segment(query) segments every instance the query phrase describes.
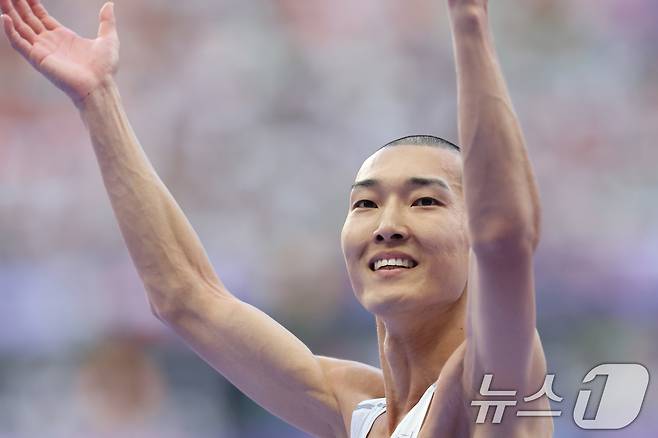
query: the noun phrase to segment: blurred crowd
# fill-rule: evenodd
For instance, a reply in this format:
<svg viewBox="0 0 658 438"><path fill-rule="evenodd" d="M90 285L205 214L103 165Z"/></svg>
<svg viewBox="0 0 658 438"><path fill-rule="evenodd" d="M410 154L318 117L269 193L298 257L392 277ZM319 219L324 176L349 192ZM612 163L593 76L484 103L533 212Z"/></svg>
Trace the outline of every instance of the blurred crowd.
<svg viewBox="0 0 658 438"><path fill-rule="evenodd" d="M146 153L198 232L219 275L236 296L266 311L304 341L316 353L379 364L373 320L353 298L339 247L339 233L346 213L349 187L361 162L380 145L407 134L435 134L457 142L456 87L448 18L442 0L343 0L208 1L115 0L121 43L121 64L117 79L126 109ZM65 437L306 437L253 404L198 358L151 314L142 286L128 256L103 187L88 136L73 104L13 51L3 36L0 43L0 438ZM500 0L489 5L496 44L540 186L543 210L543 235L536 259L538 322L556 392L564 397L562 418L556 419L556 438L596 436L575 427L570 415L585 372L602 362L638 362L658 372L655 313L658 308L658 109L658 3L651 0ZM101 0L44 0L44 4L57 19L83 36L95 36ZM656 390L651 387L639 419L614 437L651 437L658 428Z"/></svg>

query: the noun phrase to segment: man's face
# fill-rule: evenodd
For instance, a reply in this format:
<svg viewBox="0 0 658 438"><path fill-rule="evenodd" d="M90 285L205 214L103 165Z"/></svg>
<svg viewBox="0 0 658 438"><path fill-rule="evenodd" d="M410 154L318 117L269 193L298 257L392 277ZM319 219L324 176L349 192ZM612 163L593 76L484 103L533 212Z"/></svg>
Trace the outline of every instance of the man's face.
<svg viewBox="0 0 658 438"><path fill-rule="evenodd" d="M467 280L469 246L468 242L466 216L461 184L461 157L455 152L435 147L411 145L382 148L366 160L357 174L356 181L350 195L350 208L341 233L341 243L351 283L357 298L366 309L378 316L444 305L456 301L461 295Z"/></svg>

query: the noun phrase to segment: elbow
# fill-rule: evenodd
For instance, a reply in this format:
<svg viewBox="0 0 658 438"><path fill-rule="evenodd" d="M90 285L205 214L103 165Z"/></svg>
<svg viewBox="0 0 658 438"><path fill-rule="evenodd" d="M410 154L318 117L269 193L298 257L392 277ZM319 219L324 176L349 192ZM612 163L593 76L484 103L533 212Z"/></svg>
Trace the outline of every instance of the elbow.
<svg viewBox="0 0 658 438"><path fill-rule="evenodd" d="M179 317L186 309L189 305L189 299L193 292L191 288L182 284L173 285L169 284L167 287L148 285L145 282L145 287L150 308L152 314L160 321L167 324Z"/></svg>
<svg viewBox="0 0 658 438"><path fill-rule="evenodd" d="M210 307L219 305L224 306L229 304L235 301L235 297L222 286L201 281L197 283L184 285L174 288L167 288L166 293L160 289L156 290L148 289L147 290L151 312L156 318L167 325L176 325L183 319L191 315L198 315L208 311Z"/></svg>
<svg viewBox="0 0 658 438"><path fill-rule="evenodd" d="M479 6L472 6L451 7L451 18L453 27L456 32L472 34L475 33L481 33L486 26L487 22L487 17L486 10Z"/></svg>
<svg viewBox="0 0 658 438"><path fill-rule="evenodd" d="M149 301L149 304L152 315L161 322L165 322L165 314L151 301Z"/></svg>
<svg viewBox="0 0 658 438"><path fill-rule="evenodd" d="M539 229L538 224L528 221L513 221L509 220L497 221L490 220L485 226L477 227L477 231L473 231L474 227L471 227L471 245L473 250L478 256L489 257L489 256L498 257L504 256L506 258L518 256L523 257L530 257L534 254L539 242Z"/></svg>
<svg viewBox="0 0 658 438"><path fill-rule="evenodd" d="M151 312L158 320L166 324L170 321L175 320L182 310L182 305L173 303L169 300L158 300L151 298L151 294L149 292L149 304Z"/></svg>

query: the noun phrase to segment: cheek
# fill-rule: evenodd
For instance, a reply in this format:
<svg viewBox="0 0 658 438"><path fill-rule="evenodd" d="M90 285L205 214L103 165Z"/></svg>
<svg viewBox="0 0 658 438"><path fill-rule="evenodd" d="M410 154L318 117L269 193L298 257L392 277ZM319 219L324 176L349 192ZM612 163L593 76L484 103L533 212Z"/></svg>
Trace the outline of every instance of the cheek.
<svg viewBox="0 0 658 438"><path fill-rule="evenodd" d="M341 246L348 274L352 283L355 288L361 283L362 269L365 265L365 253L368 247L372 233L370 223L362 217L354 217L348 216L343 226L341 233Z"/></svg>
<svg viewBox="0 0 658 438"><path fill-rule="evenodd" d="M350 263L359 253L359 248L363 247L362 238L356 224L348 217L345 222L341 231L341 246L345 260L346 260L348 271L350 267Z"/></svg>
<svg viewBox="0 0 658 438"><path fill-rule="evenodd" d="M358 266L360 262L360 256L366 246L363 241L363 230L360 230L356 223L348 217L345 222L341 231L341 246L349 279L356 298L360 301L361 292L363 288L362 284L362 280Z"/></svg>
<svg viewBox="0 0 658 438"><path fill-rule="evenodd" d="M440 253L448 253L461 252L468 249L468 240L465 226L462 220L458 217L443 217L438 220L424 223L422 232L416 234L423 241L424 245L430 247Z"/></svg>
<svg viewBox="0 0 658 438"><path fill-rule="evenodd" d="M422 233L418 233L419 244L424 247L427 254L432 254L430 262L434 265L431 271L435 276L439 277L444 281L460 283L468 269L469 247L467 231L465 227L458 218L445 218L445 220L438 221L426 227Z"/></svg>

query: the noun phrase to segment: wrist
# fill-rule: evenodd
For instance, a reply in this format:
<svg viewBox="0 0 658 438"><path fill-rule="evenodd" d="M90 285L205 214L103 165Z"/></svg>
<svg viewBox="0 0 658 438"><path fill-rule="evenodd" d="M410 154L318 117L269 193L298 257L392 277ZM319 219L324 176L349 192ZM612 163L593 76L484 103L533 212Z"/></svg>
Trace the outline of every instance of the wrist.
<svg viewBox="0 0 658 438"><path fill-rule="evenodd" d="M109 75L107 78L103 79L92 89L84 95L73 99L75 105L80 112L85 112L97 107L109 98L118 97L118 89L113 77Z"/></svg>

